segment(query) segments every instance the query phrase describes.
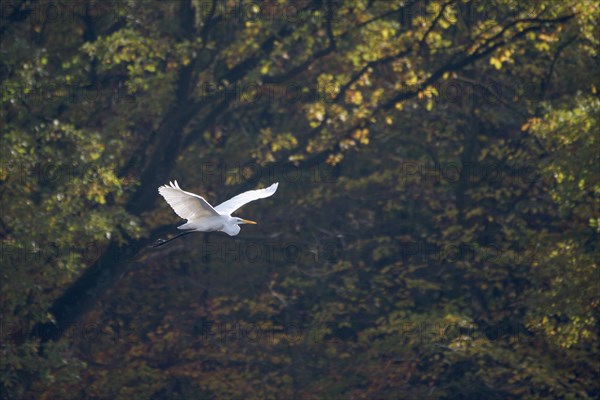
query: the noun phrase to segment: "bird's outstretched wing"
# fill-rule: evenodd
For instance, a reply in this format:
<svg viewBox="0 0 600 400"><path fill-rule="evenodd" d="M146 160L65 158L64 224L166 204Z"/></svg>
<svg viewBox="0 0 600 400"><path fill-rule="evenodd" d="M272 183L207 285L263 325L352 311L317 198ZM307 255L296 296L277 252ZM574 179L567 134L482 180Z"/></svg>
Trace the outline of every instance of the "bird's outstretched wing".
<svg viewBox="0 0 600 400"><path fill-rule="evenodd" d="M240 194L222 203L215 207L215 210L221 213L231 214L239 208L248 203L255 200L268 197L272 195L276 192L279 183L275 183L267 188L255 190L248 191Z"/></svg>
<svg viewBox="0 0 600 400"><path fill-rule="evenodd" d="M204 217L218 216L219 214L205 199L198 195L188 192L182 190L176 181L170 182L170 186L166 185L159 187L158 191L172 208L178 216L184 219L191 220Z"/></svg>

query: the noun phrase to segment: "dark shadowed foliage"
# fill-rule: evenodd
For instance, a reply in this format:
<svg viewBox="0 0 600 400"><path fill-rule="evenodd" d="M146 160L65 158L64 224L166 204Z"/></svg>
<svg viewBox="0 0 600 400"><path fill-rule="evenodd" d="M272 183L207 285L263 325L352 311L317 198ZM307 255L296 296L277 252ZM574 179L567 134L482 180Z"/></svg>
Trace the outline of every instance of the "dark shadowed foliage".
<svg viewBox="0 0 600 400"><path fill-rule="evenodd" d="M4 399L441 399L600 398L599 328L600 136L599 3L593 0L537 1L501 0L250 0L112 1L2 0L0 14L1 145L0 186L0 397ZM239 236L198 232L153 249L156 239L172 237L182 222L157 193L158 186L173 180L215 204L241 192L280 182L276 195L245 206L235 215L260 222L244 226Z"/></svg>

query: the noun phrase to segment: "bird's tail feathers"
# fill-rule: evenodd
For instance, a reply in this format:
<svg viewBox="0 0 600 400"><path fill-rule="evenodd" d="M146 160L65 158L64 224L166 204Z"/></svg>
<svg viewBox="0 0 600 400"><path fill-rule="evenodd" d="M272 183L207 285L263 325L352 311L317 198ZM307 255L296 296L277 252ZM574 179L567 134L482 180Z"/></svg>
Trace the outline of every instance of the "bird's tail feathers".
<svg viewBox="0 0 600 400"><path fill-rule="evenodd" d="M177 229L183 230L190 229L194 229L193 223L187 222L186 223L177 227Z"/></svg>

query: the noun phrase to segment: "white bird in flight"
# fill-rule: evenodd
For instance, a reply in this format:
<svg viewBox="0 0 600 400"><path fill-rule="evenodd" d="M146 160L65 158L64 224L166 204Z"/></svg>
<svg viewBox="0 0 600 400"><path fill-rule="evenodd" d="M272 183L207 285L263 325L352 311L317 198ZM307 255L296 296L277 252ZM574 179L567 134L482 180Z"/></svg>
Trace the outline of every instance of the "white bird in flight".
<svg viewBox="0 0 600 400"><path fill-rule="evenodd" d="M231 214L244 205L255 200L272 196L278 188L278 182L266 188L244 192L220 204L214 208L201 196L182 190L176 180L168 185L159 186L158 191L179 217L188 221L177 228L183 230L190 230L167 240L160 239L153 247L157 247L177 238L196 231L200 232L221 231L231 236L237 235L240 231L240 224L256 224L256 222L230 216Z"/></svg>

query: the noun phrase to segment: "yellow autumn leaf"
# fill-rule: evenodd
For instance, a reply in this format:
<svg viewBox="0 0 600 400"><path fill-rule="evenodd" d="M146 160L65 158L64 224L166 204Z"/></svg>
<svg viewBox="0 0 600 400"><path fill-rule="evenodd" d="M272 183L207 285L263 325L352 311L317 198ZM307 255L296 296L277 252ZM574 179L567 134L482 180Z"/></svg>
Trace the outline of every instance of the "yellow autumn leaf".
<svg viewBox="0 0 600 400"><path fill-rule="evenodd" d="M496 69L500 70L502 67L502 63L498 58L492 57L490 59L490 64L494 66Z"/></svg>
<svg viewBox="0 0 600 400"><path fill-rule="evenodd" d="M359 91L349 91L347 96L350 103L357 105L358 105L362 104L363 100L363 97L361 92Z"/></svg>
<svg viewBox="0 0 600 400"><path fill-rule="evenodd" d="M540 40L548 42L553 42L557 41L557 38L554 36L547 35L542 33L543 34L539 34L538 37Z"/></svg>

